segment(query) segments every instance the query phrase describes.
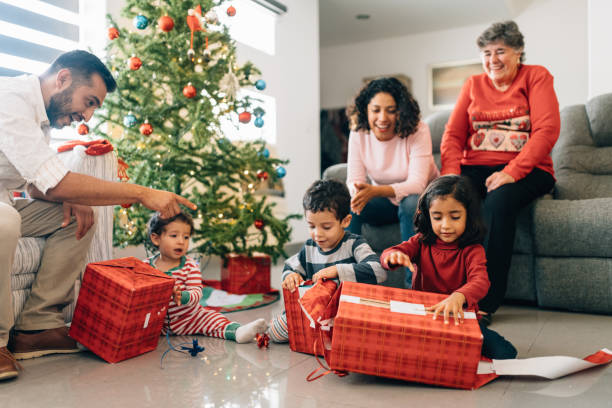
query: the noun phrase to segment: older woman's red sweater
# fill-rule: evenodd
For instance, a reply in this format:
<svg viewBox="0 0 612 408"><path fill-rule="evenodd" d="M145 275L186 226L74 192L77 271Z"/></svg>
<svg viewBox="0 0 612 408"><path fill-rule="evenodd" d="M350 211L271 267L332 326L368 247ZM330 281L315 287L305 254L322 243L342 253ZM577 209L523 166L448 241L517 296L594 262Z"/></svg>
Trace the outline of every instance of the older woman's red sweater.
<svg viewBox="0 0 612 408"><path fill-rule="evenodd" d="M493 166L505 164L503 171L517 180L522 179L536 167L554 175L553 165L550 153L558 137L560 129L560 119L558 102L553 86L553 77L543 66L521 65L513 82L507 90L502 92L496 89L486 73L470 77L465 83L447 124L441 145L442 174L460 174L460 165L476 165Z"/></svg>

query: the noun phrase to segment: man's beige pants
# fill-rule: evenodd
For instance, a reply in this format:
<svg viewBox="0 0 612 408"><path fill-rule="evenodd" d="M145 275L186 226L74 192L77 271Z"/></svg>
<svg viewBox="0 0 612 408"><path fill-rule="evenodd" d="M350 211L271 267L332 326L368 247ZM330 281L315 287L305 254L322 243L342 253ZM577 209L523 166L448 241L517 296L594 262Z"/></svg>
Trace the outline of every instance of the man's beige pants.
<svg viewBox="0 0 612 408"><path fill-rule="evenodd" d="M72 302L74 297L74 284L84 267L87 252L94 234L93 226L81 240L76 239L77 224L74 217L68 226L61 228L63 217L62 204L36 200L17 199L14 206L0 202L0 348L7 345L9 332L13 325L19 330L40 330L60 327L65 324L61 312L64 307ZM22 312L15 321L11 288L11 273L17 242L20 237L41 237L46 238L41 261L31 292Z"/></svg>

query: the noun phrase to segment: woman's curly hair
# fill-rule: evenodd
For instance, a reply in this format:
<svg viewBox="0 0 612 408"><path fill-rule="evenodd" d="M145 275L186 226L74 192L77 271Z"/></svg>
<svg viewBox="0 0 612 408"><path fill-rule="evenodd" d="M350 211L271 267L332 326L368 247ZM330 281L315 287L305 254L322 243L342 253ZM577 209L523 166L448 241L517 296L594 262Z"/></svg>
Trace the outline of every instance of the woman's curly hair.
<svg viewBox="0 0 612 408"><path fill-rule="evenodd" d="M395 133L404 138L414 133L417 129L420 119L420 109L417 102L405 86L398 79L391 77L383 77L369 82L362 88L355 98L354 103L347 108L347 115L350 119L351 125L351 130L355 131L362 130L370 130L368 119L367 107L374 96L381 92L390 94L394 99L397 106L398 117L396 123Z"/></svg>

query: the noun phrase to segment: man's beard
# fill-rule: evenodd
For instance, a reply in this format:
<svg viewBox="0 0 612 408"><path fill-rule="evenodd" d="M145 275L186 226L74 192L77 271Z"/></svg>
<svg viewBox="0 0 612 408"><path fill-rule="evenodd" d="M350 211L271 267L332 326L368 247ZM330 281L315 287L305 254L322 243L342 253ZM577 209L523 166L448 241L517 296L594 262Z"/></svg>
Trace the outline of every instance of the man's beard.
<svg viewBox="0 0 612 408"><path fill-rule="evenodd" d="M71 114L71 108L73 92L74 92L73 85L58 94L52 96L49 102L49 105L46 109L47 116L52 127L60 129L65 126L57 123L57 121L60 117Z"/></svg>

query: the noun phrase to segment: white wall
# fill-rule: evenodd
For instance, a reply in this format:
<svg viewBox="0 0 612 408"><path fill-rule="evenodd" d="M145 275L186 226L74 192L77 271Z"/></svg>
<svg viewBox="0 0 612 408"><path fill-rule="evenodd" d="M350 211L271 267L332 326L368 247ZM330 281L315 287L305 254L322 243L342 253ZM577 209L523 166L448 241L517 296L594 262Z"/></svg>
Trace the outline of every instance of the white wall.
<svg viewBox="0 0 612 408"><path fill-rule="evenodd" d="M612 15L612 2L609 0L588 0L588 7L589 67L589 98L605 93L612 93L612 81L611 76L612 68L612 48L609 43L612 38L612 25L609 20Z"/></svg>
<svg viewBox="0 0 612 408"><path fill-rule="evenodd" d="M287 212L303 214L302 197L308 186L319 177L320 160L319 131L319 43L318 0L282 0L289 11L278 18L276 30L276 52L273 58L248 46L239 45L237 52L239 61L250 60L262 71L262 78L268 83L265 93L275 97L277 110L277 144L273 148L277 157L288 159L287 174L284 179L285 201L278 206ZM292 242L303 242L309 237L304 220L292 221L293 230Z"/></svg>
<svg viewBox="0 0 612 408"><path fill-rule="evenodd" d="M428 109L428 64L476 59L479 59L478 50L475 43L477 37L489 24L471 26L362 43L321 49L321 108L335 108L345 106L362 85L362 78L374 75L403 73L412 78L413 93L419 103L424 116L432 112ZM588 83L587 22L587 0L534 0L515 19L525 37L526 63L544 65L555 76L555 87L561 106L585 102L587 98Z"/></svg>
<svg viewBox="0 0 612 408"><path fill-rule="evenodd" d="M276 29L276 51L273 57L247 46L238 44L237 53L238 63L251 60L262 72L262 77L267 83L265 93L276 98L277 116L277 144L270 149L279 157L291 161L286 167L288 173L284 179L285 199L278 204L279 213L303 213L301 204L303 193L311 183L319 177L320 160L319 145L319 43L318 0L281 0L288 7L288 12L278 17ZM131 25L130 21L119 16L124 4L124 0L108 0L106 9L122 24ZM306 241L307 231L303 220L292 221L293 232L291 241L296 243Z"/></svg>

